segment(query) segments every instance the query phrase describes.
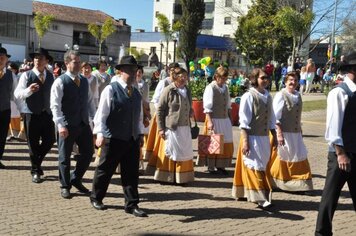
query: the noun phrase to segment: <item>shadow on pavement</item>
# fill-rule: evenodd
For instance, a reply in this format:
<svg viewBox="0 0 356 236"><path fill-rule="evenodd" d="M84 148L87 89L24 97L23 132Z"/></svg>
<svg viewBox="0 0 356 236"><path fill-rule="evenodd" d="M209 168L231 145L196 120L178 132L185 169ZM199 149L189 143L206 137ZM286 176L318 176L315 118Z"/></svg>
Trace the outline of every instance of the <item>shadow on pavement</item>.
<svg viewBox="0 0 356 236"><path fill-rule="evenodd" d="M296 214L277 212L269 212L258 209L257 210L249 209L242 209L227 207L223 208L196 208L171 210L155 209L145 209L149 215L152 214L180 215L186 217L186 219L180 220L180 222L187 223L204 220L234 219L243 219L263 217L271 217L286 220L290 220L294 221L298 220L302 220L305 218Z"/></svg>

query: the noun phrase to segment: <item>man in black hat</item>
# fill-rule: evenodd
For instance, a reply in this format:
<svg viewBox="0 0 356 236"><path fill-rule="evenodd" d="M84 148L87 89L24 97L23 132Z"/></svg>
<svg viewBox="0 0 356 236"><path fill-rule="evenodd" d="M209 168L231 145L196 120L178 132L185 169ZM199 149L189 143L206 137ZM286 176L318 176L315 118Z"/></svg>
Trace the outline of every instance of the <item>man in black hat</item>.
<svg viewBox="0 0 356 236"><path fill-rule="evenodd" d="M53 75L46 68L49 59L51 58L47 50L41 48L28 55L34 60L34 67L32 70L22 73L17 87L14 94L16 98L23 101L20 112L24 114L24 125L30 154L31 168L32 182L37 183L41 183L41 176L44 174L41 165L45 156L51 149L55 141L55 134L54 125L52 119L52 114L50 108L50 92L54 79Z"/></svg>
<svg viewBox="0 0 356 236"><path fill-rule="evenodd" d="M53 113L53 118L58 130L58 139L57 139L59 155L59 178L61 186L61 196L66 199L71 198L70 190L73 185L76 188L82 193L88 193L89 191L82 183L82 179L90 164L94 150L93 143L93 137L89 122L89 117L95 108L92 95L89 89L88 80L80 74L81 65L80 62L80 55L78 51L70 50L64 54L64 61L67 69L66 73L58 77L53 84L51 91L51 109ZM74 171L70 172L70 158L74 142L78 145L80 155L78 157Z"/></svg>
<svg viewBox="0 0 356 236"><path fill-rule="evenodd" d="M7 135L9 126L11 113L10 106L10 101L12 98L13 92L16 86L16 82L15 75L9 70L6 67L8 60L11 56L7 54L7 50L0 46L0 169L5 169L5 165L1 161L3 156L6 140Z"/></svg>
<svg viewBox="0 0 356 236"><path fill-rule="evenodd" d="M317 220L315 235L332 235L332 221L337 205L341 190L347 181L352 200L356 211L356 121L356 50L345 57L345 61L340 67L340 71L344 71L346 75L343 82L329 92L327 100L327 105L326 132L325 137L329 144L328 163L328 168Z"/></svg>
<svg viewBox="0 0 356 236"><path fill-rule="evenodd" d="M92 193L90 198L92 206L98 210L104 210L105 207L102 201L106 194L110 180L119 163L121 167L121 178L125 199L125 212L138 217L144 217L148 215L138 207L139 199L138 189L139 167L139 157L140 147L143 143L143 134L139 124L141 108L141 96L139 91L134 87L135 79L135 74L138 67L136 60L133 56L123 56L116 68L121 71L121 75L117 81L113 82L104 89L101 96L98 109L94 119L94 128L93 132L97 135L96 142L96 146L101 147L104 154L101 158L94 175Z"/></svg>

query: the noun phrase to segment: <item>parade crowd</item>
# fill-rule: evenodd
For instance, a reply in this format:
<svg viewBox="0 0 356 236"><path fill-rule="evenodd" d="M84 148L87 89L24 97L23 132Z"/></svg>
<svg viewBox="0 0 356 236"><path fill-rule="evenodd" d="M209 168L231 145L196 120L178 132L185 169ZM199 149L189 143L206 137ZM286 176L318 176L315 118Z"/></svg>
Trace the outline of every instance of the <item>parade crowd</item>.
<svg viewBox="0 0 356 236"><path fill-rule="evenodd" d="M10 56L5 48L0 47L0 169L7 168L1 161L7 139L26 139L30 157L32 182L38 184L44 181L42 163L56 141L58 148L58 160L60 195L65 199L71 199L71 187L90 196L90 204L99 211L106 208L103 202L111 179L116 172L120 173L125 201L124 212L140 217L146 217L147 213L138 207L139 199L138 187L140 174L152 175L154 180L163 184L185 185L194 180L194 165L206 166L206 171L213 175L228 175L226 168L232 165L234 148L238 147L232 187L232 198L256 203L263 210L273 212L272 189L306 194L313 189L312 174L307 157L308 153L303 141L301 118L303 104L301 95L311 93L313 78L320 77L312 59L308 60L305 66L296 61L297 68L289 68L282 65L275 68L270 62L263 68L254 68L247 76L242 70L230 72L224 64L212 69L209 64L206 76L199 67L191 75L177 63L167 65L156 87L151 102L149 98L149 84L145 81L143 68L133 56L123 56L113 70L109 70L106 61L100 61L94 71L91 63L81 62L79 51L69 50L64 55L65 70L56 62L53 67L48 63L53 60L46 49L41 48L30 54L33 66L26 61L19 67L14 63L9 63ZM332 220L343 184L348 183L352 199L356 204L356 169L354 157L356 153L356 95L356 54L351 52L339 66L342 81L328 93L325 137L329 145L328 169L316 226L315 235L332 235ZM192 106L193 95L187 85L190 79L205 79L209 82L204 91L203 102L205 117L202 134L208 136L219 135L223 137L220 143L222 153L200 153L194 160L192 142L192 125L195 118ZM240 101L239 115L240 141L233 140L231 112L231 102L229 86L233 84L246 87ZM91 191L82 184L82 179L94 156L96 166ZM326 86L331 86L333 68L329 68L322 77L321 90ZM273 78L277 92L272 99L270 92ZM151 117L150 102L154 105L155 111ZM75 160L75 169L71 168L72 156Z"/></svg>

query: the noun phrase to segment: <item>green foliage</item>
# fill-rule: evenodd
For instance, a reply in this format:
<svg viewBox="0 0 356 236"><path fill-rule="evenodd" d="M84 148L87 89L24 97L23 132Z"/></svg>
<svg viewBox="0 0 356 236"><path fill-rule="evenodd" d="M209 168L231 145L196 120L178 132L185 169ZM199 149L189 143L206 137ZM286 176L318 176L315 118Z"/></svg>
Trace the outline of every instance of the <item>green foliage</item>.
<svg viewBox="0 0 356 236"><path fill-rule="evenodd" d="M37 12L34 17L34 23L37 34L39 38L38 47L39 49L41 46L41 41L44 35L45 35L49 28L51 23L55 18L53 15L44 15L38 12Z"/></svg>
<svg viewBox="0 0 356 236"><path fill-rule="evenodd" d="M228 86L230 97L234 97L241 96L246 92L246 88L243 87L238 85L230 85Z"/></svg>
<svg viewBox="0 0 356 236"><path fill-rule="evenodd" d="M129 49L129 53L134 56L137 60L141 60L140 59L145 53L145 52L142 48L139 52L136 48L133 47L130 47Z"/></svg>
<svg viewBox="0 0 356 236"><path fill-rule="evenodd" d="M240 51L246 55L247 62L255 66L261 66L265 64L270 60L285 61L287 60L289 51L287 46L291 45L291 37L287 35L284 31L277 27L274 21L274 16L277 14L278 8L276 0L255 0L246 16L239 17L238 22L239 26L235 33L235 42Z"/></svg>
<svg viewBox="0 0 356 236"><path fill-rule="evenodd" d="M108 17L103 24L103 25L100 26L95 23L89 23L88 25L88 29L91 34L99 41L99 58L101 55L101 50L102 44L106 39L108 37L116 31L116 28L111 18Z"/></svg>
<svg viewBox="0 0 356 236"><path fill-rule="evenodd" d="M293 38L292 57L292 63L294 62L295 52L296 47L298 43L300 36L307 31L310 27L314 19L314 15L312 11L308 10L308 9L303 12L299 12L291 7L282 7L275 16L275 22L277 26L283 29L286 35ZM292 66L293 68L293 63Z"/></svg>
<svg viewBox="0 0 356 236"><path fill-rule="evenodd" d="M201 101L203 98L204 90L208 83L207 82L205 79L196 79L198 80L193 80L189 81L188 86L189 90L190 89L192 97L193 100L197 100Z"/></svg>
<svg viewBox="0 0 356 236"><path fill-rule="evenodd" d="M197 37L201 28L205 15L205 7L204 0L181 0L182 8L182 16L180 20L181 27L179 33L179 43L178 50L181 56L184 60L186 64L187 68L189 68L189 61L193 61L196 57L196 43Z"/></svg>

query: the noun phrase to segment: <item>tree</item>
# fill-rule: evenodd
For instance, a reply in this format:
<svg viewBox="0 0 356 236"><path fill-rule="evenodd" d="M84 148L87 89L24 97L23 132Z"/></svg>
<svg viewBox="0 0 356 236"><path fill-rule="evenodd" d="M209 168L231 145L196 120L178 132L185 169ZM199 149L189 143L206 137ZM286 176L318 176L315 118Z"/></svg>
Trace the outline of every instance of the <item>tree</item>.
<svg viewBox="0 0 356 236"><path fill-rule="evenodd" d="M101 56L102 44L106 39L106 38L112 34L116 31L116 29L111 18L108 17L102 25L99 25L95 23L92 23L88 24L88 29L91 34L98 40L99 44L99 59Z"/></svg>
<svg viewBox="0 0 356 236"><path fill-rule="evenodd" d="M277 13L278 9L276 0L255 0L247 14L238 18L238 24L239 26L234 35L237 48L241 51L241 53L246 55L246 59L247 63L256 66L262 66L270 60L285 61L288 57L288 45L291 44L291 38L286 35L284 31L275 26L274 17Z"/></svg>
<svg viewBox="0 0 356 236"><path fill-rule="evenodd" d="M174 34L179 31L181 27L181 23L179 20L174 23L171 30L171 25L167 17L163 14L157 14L156 19L157 17L158 22L158 26L160 30L163 34L166 42L166 61L165 63L167 66L168 62L168 51L169 43L172 39Z"/></svg>
<svg viewBox="0 0 356 236"><path fill-rule="evenodd" d="M303 33L307 32L309 30L314 18L314 14L309 10L307 9L303 12L299 12L291 7L283 7L276 15L275 20L276 24L282 28L286 32L287 36L291 36L293 40L292 53L292 68L294 68L294 61L296 50L297 45L299 40Z"/></svg>
<svg viewBox="0 0 356 236"><path fill-rule="evenodd" d="M42 47L41 46L41 41L44 36L47 32L49 28L51 23L55 18L53 15L44 15L38 12L36 12L34 18L34 23L37 34L39 39L38 42L38 48Z"/></svg>
<svg viewBox="0 0 356 236"><path fill-rule="evenodd" d="M356 48L356 17L353 19L348 19L348 20L344 22L344 29L341 35L341 37L344 41L345 42L343 45L342 51L344 54L349 51L355 50Z"/></svg>
<svg viewBox="0 0 356 236"><path fill-rule="evenodd" d="M178 51L181 55L185 62L187 68L189 68L189 61L196 59L196 43L197 37L202 26L202 22L205 16L205 7L204 0L181 0L182 8L182 16L180 20L181 27L179 33L179 44Z"/></svg>

